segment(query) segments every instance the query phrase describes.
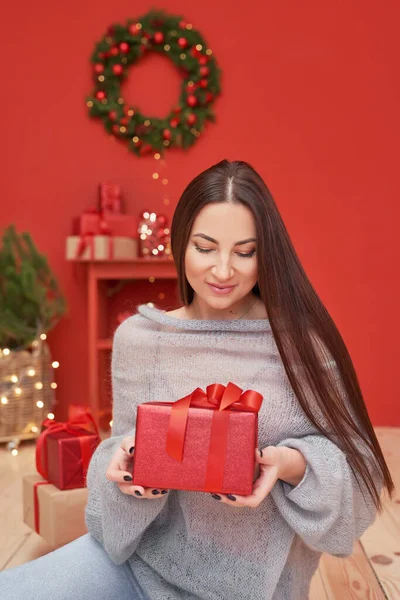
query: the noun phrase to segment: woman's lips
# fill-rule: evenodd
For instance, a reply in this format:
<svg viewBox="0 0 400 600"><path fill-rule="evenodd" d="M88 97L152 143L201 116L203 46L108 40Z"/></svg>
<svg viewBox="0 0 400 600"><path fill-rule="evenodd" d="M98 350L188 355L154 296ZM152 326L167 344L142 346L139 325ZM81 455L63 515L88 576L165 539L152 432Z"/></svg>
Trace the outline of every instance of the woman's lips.
<svg viewBox="0 0 400 600"><path fill-rule="evenodd" d="M231 286L222 288L220 288L208 283L209 286L211 290L215 293L219 295L226 295L228 294L233 290L235 286Z"/></svg>

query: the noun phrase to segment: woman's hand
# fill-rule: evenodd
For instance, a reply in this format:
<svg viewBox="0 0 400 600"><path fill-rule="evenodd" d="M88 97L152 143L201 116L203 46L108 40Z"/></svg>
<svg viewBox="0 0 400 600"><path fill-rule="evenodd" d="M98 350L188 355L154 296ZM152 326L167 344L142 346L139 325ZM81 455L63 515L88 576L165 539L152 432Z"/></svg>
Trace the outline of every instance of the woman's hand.
<svg viewBox="0 0 400 600"><path fill-rule="evenodd" d="M116 482L122 493L145 499L156 499L161 497L166 494L169 490L161 489L147 488L129 483L132 479L131 475L134 447L132 444L133 438L129 436L123 439L120 446L114 454L108 466L106 473L106 478L110 481Z"/></svg>
<svg viewBox="0 0 400 600"><path fill-rule="evenodd" d="M282 461L281 447L269 446L261 451L256 448L256 461L259 467L259 475L253 485L253 493L247 496L216 494L212 494L212 497L224 503L230 504L232 506L257 508L270 492L276 482L279 478Z"/></svg>

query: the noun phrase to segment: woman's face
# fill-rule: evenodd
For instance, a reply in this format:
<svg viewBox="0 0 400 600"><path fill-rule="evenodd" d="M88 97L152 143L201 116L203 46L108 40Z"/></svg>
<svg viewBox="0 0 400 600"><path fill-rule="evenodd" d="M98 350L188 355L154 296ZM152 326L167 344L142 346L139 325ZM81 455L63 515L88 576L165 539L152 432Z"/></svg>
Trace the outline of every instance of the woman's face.
<svg viewBox="0 0 400 600"><path fill-rule="evenodd" d="M187 279L194 291L198 302L203 302L214 309L226 309L239 304L250 293L257 282L256 231L253 214L245 205L222 202L208 204L198 214L193 225L185 255L185 271Z"/></svg>

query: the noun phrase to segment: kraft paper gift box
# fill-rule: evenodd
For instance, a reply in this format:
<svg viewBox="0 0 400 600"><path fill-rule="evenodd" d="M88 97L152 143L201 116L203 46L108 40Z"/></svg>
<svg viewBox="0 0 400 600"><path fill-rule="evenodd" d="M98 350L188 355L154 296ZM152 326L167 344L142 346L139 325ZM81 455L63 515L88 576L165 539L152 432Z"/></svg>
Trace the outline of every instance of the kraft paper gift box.
<svg viewBox="0 0 400 600"><path fill-rule="evenodd" d="M198 388L187 396L175 402L149 402L138 405L133 460L133 484L148 487L217 493L247 495L252 493L256 470L255 450L258 442L258 414L263 398L258 392L251 390L242 393L242 389L230 382L226 387L220 384L213 384L207 387L206 392Z"/></svg>
<svg viewBox="0 0 400 600"><path fill-rule="evenodd" d="M23 518L24 522L54 548L64 545L87 533L85 522L85 509L88 498L88 488L78 488L70 490L61 490L46 481L38 474L23 476Z"/></svg>
<svg viewBox="0 0 400 600"><path fill-rule="evenodd" d="M138 257L137 239L126 237L99 235L89 235L87 236L68 236L66 242L66 259L71 261L110 260L133 259Z"/></svg>

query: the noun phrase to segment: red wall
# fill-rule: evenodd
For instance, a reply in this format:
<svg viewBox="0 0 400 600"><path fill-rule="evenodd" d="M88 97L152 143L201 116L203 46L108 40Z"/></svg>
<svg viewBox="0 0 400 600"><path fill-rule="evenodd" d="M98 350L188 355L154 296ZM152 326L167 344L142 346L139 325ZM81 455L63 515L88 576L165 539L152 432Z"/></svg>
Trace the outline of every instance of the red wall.
<svg viewBox="0 0 400 600"><path fill-rule="evenodd" d="M73 0L63 4L42 0L31 3L26 0L3 7L1 41L3 45L1 110L2 172L0 228L14 221L19 229L29 230L41 251L47 254L68 299L69 313L49 336L53 355L62 364L57 373L59 414L64 415L67 402L87 402L86 286L74 279L72 265L64 261L64 239L70 232L72 218L95 201L98 181L111 179L122 184L129 212L136 214L145 207L165 211L169 217L184 186L200 171L223 158L247 160L259 170L272 191L308 275L337 324L352 355L374 425L400 425L397 388L393 374L398 371L399 343L398 295L399 247L397 234L399 185L397 162L399 133L398 2L394 0L379 4L370 0L345 2L253 2L249 11L242 2L204 0L199 4L174 0L157 6L185 16L206 38L223 70L223 94L215 105L218 120L187 154L177 151L166 155L171 204L164 208L161 184L151 178L155 162L152 158L137 158L107 136L100 123L88 120L84 97L91 89L89 58L94 45L109 24L145 13L154 2L84 2ZM133 68L124 95L150 114L163 114L177 98L180 80L167 59L152 57Z"/></svg>

